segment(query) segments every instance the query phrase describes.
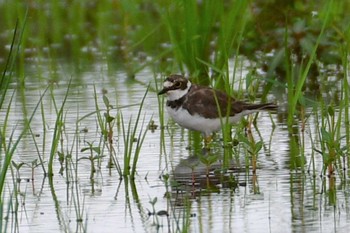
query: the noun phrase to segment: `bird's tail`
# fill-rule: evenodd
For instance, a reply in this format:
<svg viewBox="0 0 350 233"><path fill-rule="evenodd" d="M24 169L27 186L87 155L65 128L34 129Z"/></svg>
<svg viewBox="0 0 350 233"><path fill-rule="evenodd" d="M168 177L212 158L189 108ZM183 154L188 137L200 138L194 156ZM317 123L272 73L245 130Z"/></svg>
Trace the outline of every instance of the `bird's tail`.
<svg viewBox="0 0 350 233"><path fill-rule="evenodd" d="M249 110L256 110L260 111L258 110L274 111L278 109L278 106L276 104L270 103L265 103L261 104L250 104L245 107Z"/></svg>

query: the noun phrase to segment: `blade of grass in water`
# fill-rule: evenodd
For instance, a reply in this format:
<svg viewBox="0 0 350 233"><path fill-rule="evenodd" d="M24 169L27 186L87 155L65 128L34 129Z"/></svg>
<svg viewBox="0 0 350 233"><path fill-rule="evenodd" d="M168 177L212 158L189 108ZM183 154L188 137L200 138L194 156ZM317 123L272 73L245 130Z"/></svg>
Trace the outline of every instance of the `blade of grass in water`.
<svg viewBox="0 0 350 233"><path fill-rule="evenodd" d="M208 71L208 67L196 59L198 58L204 61L209 61L210 51L210 45L212 33L218 13L219 6L221 6L218 1L213 0L205 1L201 7L193 0L183 0L179 2L174 2L169 5L167 12L164 13L164 19L172 42L174 46L174 53L182 70L185 70L181 67L184 65L194 77L201 77L196 80L199 83L209 85ZM178 5L175 7L172 5Z"/></svg>
<svg viewBox="0 0 350 233"><path fill-rule="evenodd" d="M57 108L55 99L53 93L51 92L52 99L54 103L57 114L55 125L52 142L49 160L48 165L48 176L51 177L53 176L53 161L57 150L58 144L60 140L61 133L64 127L63 114L64 107L68 96L72 80L70 80L69 84L68 82L68 87L64 97L63 101L59 110Z"/></svg>
<svg viewBox="0 0 350 233"><path fill-rule="evenodd" d="M327 10L326 13L322 26L320 33L317 38L316 42L313 48L305 68L301 72L301 76L297 79L296 84L294 82L292 85L291 81L288 82L288 86L289 104L288 111L289 109L288 120L288 125L292 127L294 120L294 115L296 111L296 108L297 104L301 97L302 93L302 89L304 85L305 81L308 76L310 68L316 56L317 49L324 34L325 29L329 19L330 14L331 10ZM332 10L333 3L334 5L333 1L329 1L329 3L325 6ZM293 75L289 74L289 78L292 79ZM289 66L289 70L293 68Z"/></svg>
<svg viewBox="0 0 350 233"><path fill-rule="evenodd" d="M2 200L2 195L5 182L5 179L8 168L12 160L12 157L18 145L23 137L27 132L30 126L30 124L46 92L44 92L41 96L30 117L25 123L24 128L16 140L12 137L14 137L15 129L13 130L8 143L6 147L5 154L5 160L4 160L0 175L0 200ZM12 103L12 97L10 103L9 101L9 107ZM10 106L8 109L7 115L8 113L9 115Z"/></svg>
<svg viewBox="0 0 350 233"><path fill-rule="evenodd" d="M6 138L5 134L8 120L15 91L13 93L6 110L5 119L3 123L3 128L0 132L1 140L1 148L5 153L5 160L4 160L0 175L0 203L3 199L3 190L5 182L7 171L11 163L13 155L20 141L27 131L30 123L43 96L43 94L37 106L35 107L33 112L29 120L24 120L24 127L22 131L16 140L13 137L16 129L13 130L7 145L5 140ZM0 82L0 89L1 93L0 100L0 109L3 109L3 106L9 86L10 81L11 81L16 59L18 55L20 46L21 45L23 32L25 28L28 10L25 15L21 29L17 40L17 36L19 24L19 20L17 19L11 44L10 50L2 76ZM12 52L15 47L17 48L15 53Z"/></svg>
<svg viewBox="0 0 350 233"><path fill-rule="evenodd" d="M142 99L133 128L132 127L132 118L129 119L129 121L127 129L125 128L124 119L123 115L121 115L122 129L124 144L124 167L123 176L126 176L131 175L131 178L134 178L136 172L136 168L140 152L141 147L146 135L147 131L146 129L142 134L142 129L140 130L138 139L137 137L136 139L136 132L137 132L141 114L145 99L149 90L149 85ZM143 129L144 123L144 119L143 122L141 126ZM130 173L130 167L132 166L131 171ZM133 149L134 150L134 154L132 154ZM136 145L134 146L135 141ZM132 160L132 165L131 163Z"/></svg>
<svg viewBox="0 0 350 233"><path fill-rule="evenodd" d="M5 67L0 81L0 89L1 93L0 104L0 109L2 109L2 106L4 102L9 85L10 82L12 78L14 62L15 60L16 54L13 55L13 49L15 45L15 43L18 27L18 20L17 20L14 31L13 38L11 44L9 53L8 57L6 61ZM8 77L6 77L7 75L8 72Z"/></svg>
<svg viewBox="0 0 350 233"><path fill-rule="evenodd" d="M23 37L23 33L25 29L26 23L27 21L28 9L27 9L24 15L23 23L20 31L18 32L19 23L19 19L17 18L15 26L9 53L6 62L5 66L0 82L0 89L1 93L0 102L0 109L2 109L2 107L9 85L10 82L12 78L13 73L16 60L19 54L20 46L22 42ZM16 46L16 50L14 54L14 49ZM17 37L17 33L19 33L18 35ZM7 78L7 74L8 72L8 76ZM17 45L16 43L17 40Z"/></svg>
<svg viewBox="0 0 350 233"><path fill-rule="evenodd" d="M346 140L346 145L350 145L350 137L349 110L349 86L348 77L349 79L348 72L348 52L347 47L346 49L344 45L343 50L343 70L344 74L343 79L343 89L342 93L343 95L342 102L344 109L344 120ZM344 161L344 165L348 168L350 167L350 162L349 155L348 154L347 159L347 163L346 165ZM346 159L345 157L344 155L344 159Z"/></svg>

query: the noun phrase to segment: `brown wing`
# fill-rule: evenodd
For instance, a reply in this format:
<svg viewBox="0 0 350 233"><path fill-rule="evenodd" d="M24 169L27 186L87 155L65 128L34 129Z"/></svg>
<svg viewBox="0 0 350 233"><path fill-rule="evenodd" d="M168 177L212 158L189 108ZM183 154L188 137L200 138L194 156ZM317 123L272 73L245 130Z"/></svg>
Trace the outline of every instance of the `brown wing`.
<svg viewBox="0 0 350 233"><path fill-rule="evenodd" d="M191 115L197 114L201 115L206 118L216 118L221 115L222 116L226 116L229 110L231 116L242 111L242 104L233 104L236 103L242 103L240 102L236 102L234 98L227 95L223 92L209 88L196 86L193 85L188 95L183 107L188 110ZM219 110L217 103L219 103L220 111Z"/></svg>

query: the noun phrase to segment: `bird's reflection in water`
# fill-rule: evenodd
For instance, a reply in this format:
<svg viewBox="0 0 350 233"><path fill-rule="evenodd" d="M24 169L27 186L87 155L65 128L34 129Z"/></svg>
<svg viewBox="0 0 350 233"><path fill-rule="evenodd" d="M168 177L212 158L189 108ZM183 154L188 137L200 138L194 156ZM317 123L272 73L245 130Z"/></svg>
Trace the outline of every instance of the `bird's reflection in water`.
<svg viewBox="0 0 350 233"><path fill-rule="evenodd" d="M190 193L192 198L205 193L218 193L222 189L228 189L235 190L239 185L237 177L241 173L246 171L245 167L233 161L228 168L224 168L222 159L220 159L219 155L211 152L204 148L201 152L190 156L188 158L181 160L179 164L175 166L172 175L173 184L172 189L173 193Z"/></svg>

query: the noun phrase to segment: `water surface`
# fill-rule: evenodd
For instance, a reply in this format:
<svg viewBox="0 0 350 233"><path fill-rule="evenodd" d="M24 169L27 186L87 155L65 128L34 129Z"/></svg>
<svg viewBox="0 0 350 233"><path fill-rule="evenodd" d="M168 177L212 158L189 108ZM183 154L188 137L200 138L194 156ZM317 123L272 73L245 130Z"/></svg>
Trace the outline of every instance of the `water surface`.
<svg viewBox="0 0 350 233"><path fill-rule="evenodd" d="M97 65L92 70L81 74L79 83L73 81L64 110L64 127L63 140L57 149L62 153L71 154L73 160L64 166L63 174L59 174L61 166L56 156L54 163L54 176L51 183L44 176L41 166L36 167L33 181L30 167L25 165L19 169L20 181L12 178L16 177L15 168L7 177L5 209L12 195L12 205L18 200L18 214L6 214L10 221L7 231L32 232L160 232L183 232L187 220L190 232L348 232L350 228L349 219L349 188L347 184L341 184L339 177L336 181L335 203L329 193L329 178L320 176L322 169L321 156L315 155L315 176L311 173L303 172L299 169L291 169L291 139L284 121L278 114L260 113L257 122L258 131L253 129L253 134L256 139L263 139L264 149L259 152L257 174L253 175L250 168L246 169L243 163L225 175L216 175L212 172L206 177L206 167L198 161L198 151L189 150L188 132L180 128L165 116L164 142L161 127L148 131L140 153L135 180L125 179L121 180L115 168L107 169L108 155L106 148L101 163L94 176L94 181L90 180L90 164L88 160L76 160L90 154L81 151L88 142L98 146L101 140L101 133L96 113L84 118L87 114L95 112L94 89L96 89L98 103L101 109L105 109L102 96L105 92L112 105L121 107L140 103L149 82L154 87L153 74L145 70L136 76L137 81L129 81L124 73L107 72L105 67ZM59 71L66 76L53 85L52 96L49 90L43 98L43 113L39 107L30 126L35 135L36 147L31 134L26 135L17 148L13 160L17 163L29 164L38 157L38 150L47 165L57 114L53 97L59 109L66 92L70 74ZM15 92L7 130L7 137L14 130L16 139L23 125L23 103L30 115L49 82L49 80L31 78L24 90L25 103L20 91ZM141 117L147 123L142 128L146 130L148 122L152 119L156 125L160 124L157 95L152 89L147 95ZM118 161L123 165L124 145L121 127L116 124L114 128L113 145L116 150ZM121 110L126 125L130 120L134 123L140 106L131 106ZM305 137L305 145L306 167L314 154L310 137ZM311 116L308 122L307 131L314 139L314 126L315 116ZM231 177L237 182L237 186L229 185L222 176ZM245 156L242 151L234 156L243 161ZM14 85L8 93L8 100L15 89ZM272 131L272 120L276 123L276 128ZM111 114L117 115L118 110L114 109ZM182 185L171 186L175 181ZM5 113L1 111L1 118L4 119ZM16 186L19 193L14 192Z"/></svg>

